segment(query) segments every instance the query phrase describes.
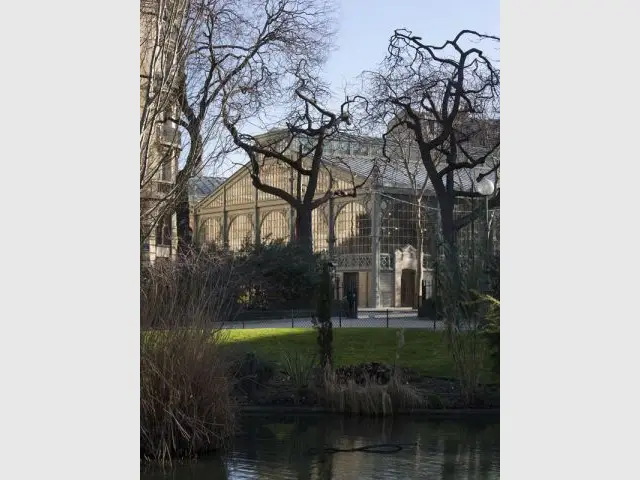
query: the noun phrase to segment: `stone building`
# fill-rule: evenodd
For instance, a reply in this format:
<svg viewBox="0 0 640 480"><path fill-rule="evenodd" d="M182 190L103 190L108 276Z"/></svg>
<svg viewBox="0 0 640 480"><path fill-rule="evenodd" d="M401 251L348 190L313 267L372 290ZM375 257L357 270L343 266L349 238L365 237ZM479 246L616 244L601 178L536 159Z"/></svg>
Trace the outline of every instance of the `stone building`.
<svg viewBox="0 0 640 480"><path fill-rule="evenodd" d="M312 213L313 251L324 253L336 266L337 283L345 288L357 290L359 307L410 307L415 305L421 278L429 286L433 275L431 258L436 240L433 214L437 210L432 188L425 180L425 170L420 164L408 169L403 162L381 162L382 144L381 139L341 135L325 144L325 165L337 181L333 186L338 190L346 190L366 180L355 197L334 195ZM254 188L247 168L240 168L214 191L195 206L194 212L199 243L213 243L237 251L246 242L277 240L289 241L295 234L295 212L284 200ZM263 168L262 181L294 193L294 171L279 164ZM473 189L473 178L490 167L456 172L456 189ZM427 184L421 206L417 206L415 185ZM320 176L316 198L326 193L327 179ZM295 140L290 148L293 153L298 149ZM420 160L412 157L414 163ZM421 222L417 221L419 211Z"/></svg>
<svg viewBox="0 0 640 480"><path fill-rule="evenodd" d="M187 4L180 0L169 2L160 2L156 0L143 0L140 5L140 199L141 261L154 263L158 259L174 259L177 248L177 233L176 214L169 211L167 201L174 194L181 144L180 132L177 125L172 119L178 118L180 114L176 98L176 87L182 73L181 63L176 54L175 44L180 27L172 24L168 19L177 19Z"/></svg>

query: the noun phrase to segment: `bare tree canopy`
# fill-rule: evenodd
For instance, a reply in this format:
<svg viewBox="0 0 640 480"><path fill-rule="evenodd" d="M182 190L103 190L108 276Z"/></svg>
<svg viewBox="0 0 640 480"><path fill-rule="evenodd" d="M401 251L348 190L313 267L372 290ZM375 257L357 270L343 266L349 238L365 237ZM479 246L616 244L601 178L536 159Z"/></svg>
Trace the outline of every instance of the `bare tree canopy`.
<svg viewBox="0 0 640 480"><path fill-rule="evenodd" d="M431 45L406 30L396 30L390 39L386 58L378 72L365 72L369 96L366 108L372 121L384 126L384 153L387 158L392 158L399 143L415 142L418 157L424 167L440 206L442 233L447 244L454 245L456 232L480 213L481 209L464 218L454 219L453 211L457 198L481 196L472 186L484 177L490 175L496 176L499 171L499 129L500 71L480 47L499 44L499 38L465 29L441 45ZM498 205L499 199L499 187L491 199L490 206ZM459 181L460 177L467 175L472 182ZM470 182L472 188L465 188Z"/></svg>
<svg viewBox="0 0 640 480"><path fill-rule="evenodd" d="M312 247L312 211L336 196L357 196L357 190L365 184L368 177L357 179L346 160L334 152L327 153L326 142L354 134L348 108L356 99L346 98L337 112L326 107L323 102L330 95L308 70L306 62L301 62L294 74L294 84L290 111L285 114L281 122L285 127L267 134L257 136L241 132L238 127L242 125L242 109L238 109L233 102L225 103L223 110L224 122L236 145L246 152L249 158L247 169L255 188L284 200L296 210L296 240L311 251ZM335 179L333 166L347 173L347 178ZM292 185L282 185L282 178L290 176ZM269 174L275 170L281 173L275 176Z"/></svg>
<svg viewBox="0 0 640 480"><path fill-rule="evenodd" d="M165 195L163 204L167 210L184 207L188 180L208 165L219 161L235 147L221 121L222 99L242 107L243 118L255 116L276 103L288 86L284 84L288 72L293 71L302 60L313 66L321 65L330 51L332 35L332 2L328 0L156 0L141 4L141 19L149 9L153 10L149 39L141 40L141 50L146 48L150 56L162 59L163 68L144 68L157 78L144 78L142 91L151 92L142 95L142 112L153 111L155 115L141 114L141 137L154 137L151 133L158 123L169 124L175 131L176 138L180 138L180 132L186 133L186 140L178 142L182 148L181 163L172 190ZM151 168L159 163L141 145L141 191L161 167ZM172 35L157 35L167 29L171 29ZM164 107L175 104L178 109Z"/></svg>

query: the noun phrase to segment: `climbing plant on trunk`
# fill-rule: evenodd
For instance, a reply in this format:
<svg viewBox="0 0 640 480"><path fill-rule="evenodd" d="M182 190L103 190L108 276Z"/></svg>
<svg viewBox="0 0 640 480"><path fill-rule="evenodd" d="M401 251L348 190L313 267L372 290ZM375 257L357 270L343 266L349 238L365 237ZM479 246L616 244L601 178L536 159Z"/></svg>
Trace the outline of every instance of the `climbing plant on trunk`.
<svg viewBox="0 0 640 480"><path fill-rule="evenodd" d="M323 371L328 366L332 366L332 362L333 344L332 346L333 337L331 317L331 296L332 290L329 270L329 266L326 262L323 266L322 274L317 297L317 316L314 321L314 324L318 334L317 339L319 350L320 360Z"/></svg>

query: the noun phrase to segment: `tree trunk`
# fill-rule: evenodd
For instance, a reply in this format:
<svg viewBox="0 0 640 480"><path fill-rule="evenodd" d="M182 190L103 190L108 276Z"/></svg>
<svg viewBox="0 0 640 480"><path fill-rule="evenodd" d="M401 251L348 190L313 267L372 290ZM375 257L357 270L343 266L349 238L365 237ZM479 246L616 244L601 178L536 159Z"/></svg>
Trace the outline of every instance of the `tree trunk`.
<svg viewBox="0 0 640 480"><path fill-rule="evenodd" d="M456 233L454 219L454 206L452 201L447 200L445 201L440 201L440 217L443 239L444 253L447 266L450 265L449 260L457 262Z"/></svg>
<svg viewBox="0 0 640 480"><path fill-rule="evenodd" d="M203 160L203 142L199 133L199 123L192 128L188 129L191 145L185 166L176 174L176 188L178 192L175 201L175 210L177 218L178 252L183 254L192 246L193 240L193 233L190 228L189 193L188 185L189 181L200 168Z"/></svg>
<svg viewBox="0 0 640 480"><path fill-rule="evenodd" d="M317 342L319 347L320 359L320 363L323 370L332 364L332 357L333 349L332 342L333 338L331 318L331 296L332 290L331 285L331 281L328 264L324 263L323 267L322 276L318 291L317 304L317 322L316 327L318 331L318 335Z"/></svg>
<svg viewBox="0 0 640 480"><path fill-rule="evenodd" d="M184 254L189 250L193 243L193 233L190 227L190 219L188 189L184 188L179 194L176 203L177 228L178 242L178 253Z"/></svg>
<svg viewBox="0 0 640 480"><path fill-rule="evenodd" d="M309 206L305 206L296 209L296 230L295 228L296 236L295 241L311 254L313 251L312 228L312 211Z"/></svg>
<svg viewBox="0 0 640 480"><path fill-rule="evenodd" d="M457 324L459 320L461 295L462 279L459 262L454 219L454 202L448 199L440 202L440 216L444 254L444 263L442 267L440 276L442 280L441 285L441 291L443 302L443 307L446 321Z"/></svg>

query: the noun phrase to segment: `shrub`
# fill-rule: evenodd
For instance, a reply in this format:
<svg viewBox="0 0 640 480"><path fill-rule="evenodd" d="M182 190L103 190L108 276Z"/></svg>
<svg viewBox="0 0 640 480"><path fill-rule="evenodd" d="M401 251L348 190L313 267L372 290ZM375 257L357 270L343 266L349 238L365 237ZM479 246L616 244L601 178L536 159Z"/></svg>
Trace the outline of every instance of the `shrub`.
<svg viewBox="0 0 640 480"><path fill-rule="evenodd" d="M316 362L315 356L302 354L298 352L291 353L285 352L282 355L282 363L284 370L291 380L293 384L298 390L302 390L308 387L312 372Z"/></svg>
<svg viewBox="0 0 640 480"><path fill-rule="evenodd" d="M438 320L442 318L442 310L441 301L439 301L437 297L431 297L423 300L418 310L418 316L421 318L434 319Z"/></svg>
<svg viewBox="0 0 640 480"><path fill-rule="evenodd" d="M440 396L436 394L429 394L427 397L426 404L427 402L427 407L431 409L442 409L444 408L444 404Z"/></svg>
<svg viewBox="0 0 640 480"><path fill-rule="evenodd" d="M242 392L252 398L257 389L264 385L273 377L274 371L272 364L264 361L258 357L252 352L248 352L243 355L236 361L236 365L234 377L236 377L237 385Z"/></svg>
<svg viewBox="0 0 640 480"><path fill-rule="evenodd" d="M248 245L237 256L238 266L243 280L242 285L242 304L245 309L303 309L312 307L314 294L317 289L319 280L318 256L310 254L298 244L285 244L280 241L257 245Z"/></svg>
<svg viewBox="0 0 640 480"><path fill-rule="evenodd" d="M443 315L445 322L445 336L449 353L453 361L462 394L462 401L467 405L473 405L484 370L486 356L488 351L486 339L480 328L481 310L477 302L477 294L475 290L484 278L479 253L475 258L479 261L471 262L466 262L459 256L460 252L453 246L444 247L445 261L438 270L438 290L442 299Z"/></svg>
<svg viewBox="0 0 640 480"><path fill-rule="evenodd" d="M500 301L492 296L485 295L481 297L486 307L486 312L484 316L485 320L485 324L483 328L484 334L489 346L492 370L494 374L499 375L500 369Z"/></svg>

